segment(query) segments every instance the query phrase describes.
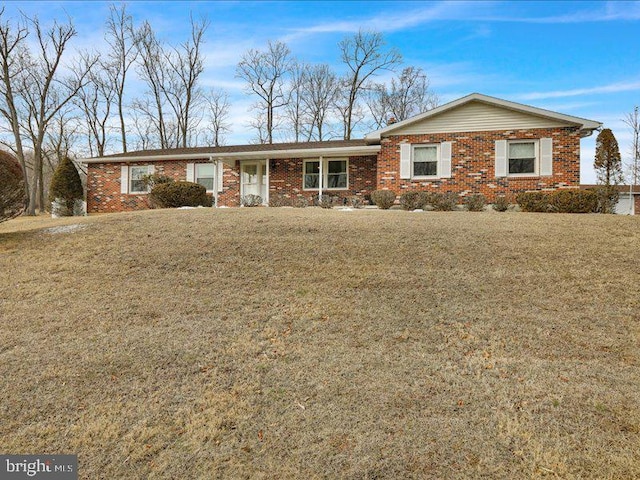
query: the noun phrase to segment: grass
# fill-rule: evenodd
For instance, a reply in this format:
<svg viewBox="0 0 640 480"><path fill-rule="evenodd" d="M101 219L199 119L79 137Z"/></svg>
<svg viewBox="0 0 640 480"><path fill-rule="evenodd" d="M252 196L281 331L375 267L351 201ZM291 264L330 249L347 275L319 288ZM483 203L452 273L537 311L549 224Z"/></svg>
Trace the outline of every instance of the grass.
<svg viewBox="0 0 640 480"><path fill-rule="evenodd" d="M618 216L503 213L364 211L247 208L150 211L71 219L21 218L0 225L0 445L2 453L78 453L82 479L208 478L640 478L640 270L640 219ZM83 229L49 230L79 223Z"/></svg>

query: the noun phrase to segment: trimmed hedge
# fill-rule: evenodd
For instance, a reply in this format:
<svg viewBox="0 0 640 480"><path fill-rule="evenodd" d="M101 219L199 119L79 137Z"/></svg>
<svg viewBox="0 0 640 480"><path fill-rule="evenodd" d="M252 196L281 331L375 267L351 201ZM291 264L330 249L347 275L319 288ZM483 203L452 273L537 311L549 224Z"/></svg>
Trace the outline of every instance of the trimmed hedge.
<svg viewBox="0 0 640 480"><path fill-rule="evenodd" d="M207 195L205 187L197 183L182 181L176 181L178 182L160 183L154 186L149 195L150 202L153 207L162 208L175 208L185 206L212 206L211 196Z"/></svg>
<svg viewBox="0 0 640 480"><path fill-rule="evenodd" d="M400 197L400 204L403 209L408 211L412 211L418 209L423 209L425 205L429 204L429 195L427 192L417 191L408 191L403 193Z"/></svg>
<svg viewBox="0 0 640 480"><path fill-rule="evenodd" d="M430 202L432 206L435 211L453 211L457 209L457 205L458 195L452 192L448 193L435 193L430 196Z"/></svg>
<svg viewBox="0 0 640 480"><path fill-rule="evenodd" d="M371 193L371 198L374 203L381 209L389 209L394 204L396 197L396 193L390 190L376 190Z"/></svg>
<svg viewBox="0 0 640 480"><path fill-rule="evenodd" d="M8 220L21 214L26 210L29 200L26 194L22 169L18 161L14 156L7 152L0 150L0 222Z"/></svg>
<svg viewBox="0 0 640 480"><path fill-rule="evenodd" d="M589 190L557 190L553 192L525 192L518 195L516 199L522 211L526 212L555 213L593 213L598 212L599 206L599 200L596 192Z"/></svg>
<svg viewBox="0 0 640 480"><path fill-rule="evenodd" d="M73 216L75 207L78 200L82 201L84 194L81 180L78 172L72 160L68 157L64 157L60 162L57 167L52 178L49 191L49 201L57 205L56 211L56 215L61 216Z"/></svg>
<svg viewBox="0 0 640 480"><path fill-rule="evenodd" d="M464 204L467 211L476 212L480 212L484 210L486 203L486 199L484 195L480 194L474 194L465 198Z"/></svg>
<svg viewBox="0 0 640 480"><path fill-rule="evenodd" d="M501 196L497 196L493 204L492 205L493 210L497 211L498 212L504 212L508 210L510 204L508 198L504 195L499 195Z"/></svg>

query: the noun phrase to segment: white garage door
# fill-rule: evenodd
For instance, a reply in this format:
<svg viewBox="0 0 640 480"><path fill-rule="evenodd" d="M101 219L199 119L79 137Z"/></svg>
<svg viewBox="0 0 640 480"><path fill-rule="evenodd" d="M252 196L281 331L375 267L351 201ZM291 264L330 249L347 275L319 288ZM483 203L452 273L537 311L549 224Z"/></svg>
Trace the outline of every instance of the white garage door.
<svg viewBox="0 0 640 480"><path fill-rule="evenodd" d="M633 207L633 197L627 193L621 193L619 197L618 203L616 204L615 213L620 214L624 214L628 215L630 214L634 214Z"/></svg>

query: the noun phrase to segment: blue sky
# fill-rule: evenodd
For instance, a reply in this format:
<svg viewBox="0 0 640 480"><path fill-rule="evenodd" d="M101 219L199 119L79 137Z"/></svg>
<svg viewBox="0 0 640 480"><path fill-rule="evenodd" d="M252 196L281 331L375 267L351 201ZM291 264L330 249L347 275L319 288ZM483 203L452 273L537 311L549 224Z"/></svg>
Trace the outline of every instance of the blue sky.
<svg viewBox="0 0 640 480"><path fill-rule="evenodd" d="M251 115L248 109L252 101L243 92L243 85L234 75L236 65L242 53L250 48L262 48L269 39L286 41L295 56L309 63L330 63L341 73L337 42L361 28L381 31L389 44L401 50L406 65L421 66L430 77L432 88L444 103L474 91L603 122L618 138L624 159L629 157L630 133L622 121L623 116L640 103L640 2L395 2L375 1L353 2L140 2L127 3L136 24L148 19L161 38L178 43L186 37L190 13L207 16L211 22L207 35L205 85L225 87L231 93L233 130L228 143L246 143L251 136L244 124ZM6 3L7 13L11 15L21 10L28 14L37 14L43 22L68 15L73 19L79 34L74 43L75 48L101 48L104 25L110 2L24 2ZM592 169L595 135L582 141L582 183L595 183L595 174Z"/></svg>

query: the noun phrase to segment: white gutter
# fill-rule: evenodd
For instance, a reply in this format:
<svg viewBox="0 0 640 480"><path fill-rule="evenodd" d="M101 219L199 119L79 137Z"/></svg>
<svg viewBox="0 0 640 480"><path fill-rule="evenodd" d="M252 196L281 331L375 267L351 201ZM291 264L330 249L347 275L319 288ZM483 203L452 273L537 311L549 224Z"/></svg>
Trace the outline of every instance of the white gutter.
<svg viewBox="0 0 640 480"><path fill-rule="evenodd" d="M114 156L106 157L80 159L79 162L87 164L94 163L101 163L144 162L179 160L206 159L216 159L232 165L236 160L251 159L312 158L322 156L354 156L375 154L381 149L380 145L364 145L366 146L342 147L331 147L296 149L229 152L216 153L212 152L172 154Z"/></svg>

